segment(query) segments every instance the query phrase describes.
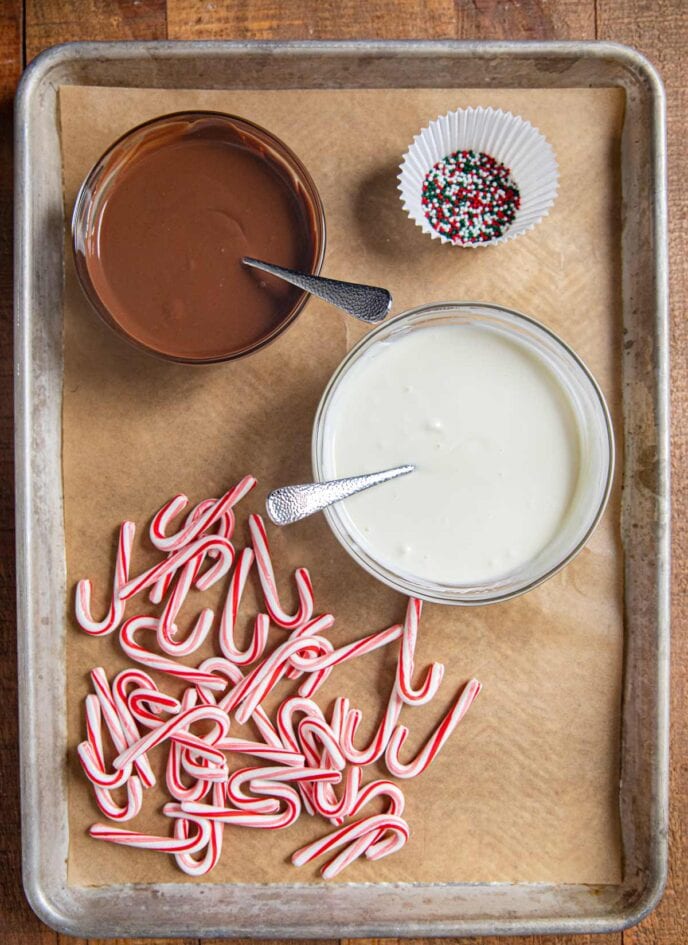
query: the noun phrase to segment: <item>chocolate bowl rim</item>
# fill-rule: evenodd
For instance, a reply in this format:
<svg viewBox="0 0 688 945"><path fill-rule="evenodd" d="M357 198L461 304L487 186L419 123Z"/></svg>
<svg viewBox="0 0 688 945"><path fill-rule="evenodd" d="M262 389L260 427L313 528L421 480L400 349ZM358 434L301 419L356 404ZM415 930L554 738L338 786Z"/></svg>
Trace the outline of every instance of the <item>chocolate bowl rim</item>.
<svg viewBox="0 0 688 945"><path fill-rule="evenodd" d="M315 181L303 161L284 141L268 129L251 120L236 114L209 109L184 109L159 115L133 126L112 142L93 164L82 181L75 199L71 217L71 249L78 282L92 309L104 324L129 345L165 362L200 366L229 362L254 354L273 342L294 323L310 299L310 292L302 291L289 311L274 329L253 344L237 351L210 357L186 357L165 352L143 342L125 329L102 301L92 282L84 254L79 248L79 223L82 218L88 219L88 205L94 191L94 180L106 163L109 157L130 138L148 127L174 119L213 117L247 126L249 130L265 136L268 143L282 160L286 169L295 179L294 191L307 211L309 232L315 255L307 273L318 276L324 263L327 240L327 227L324 205Z"/></svg>

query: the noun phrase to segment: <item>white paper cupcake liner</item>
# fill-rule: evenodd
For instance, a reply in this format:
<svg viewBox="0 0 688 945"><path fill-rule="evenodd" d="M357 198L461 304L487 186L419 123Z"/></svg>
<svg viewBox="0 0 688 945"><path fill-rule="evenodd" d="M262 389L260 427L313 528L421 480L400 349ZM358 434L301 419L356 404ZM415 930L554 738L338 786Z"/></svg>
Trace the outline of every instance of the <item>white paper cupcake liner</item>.
<svg viewBox="0 0 688 945"><path fill-rule="evenodd" d="M558 165L552 148L541 132L524 119L498 109L477 107L455 110L433 121L417 135L404 157L400 168L399 185L403 207L414 222L432 238L451 245L473 248L493 245L507 241L533 228L551 209L558 190ZM455 152L469 150L486 153L508 168L520 192L521 203L514 220L500 236L487 241L475 243L456 243L433 228L426 217L421 201L423 181L434 165Z"/></svg>

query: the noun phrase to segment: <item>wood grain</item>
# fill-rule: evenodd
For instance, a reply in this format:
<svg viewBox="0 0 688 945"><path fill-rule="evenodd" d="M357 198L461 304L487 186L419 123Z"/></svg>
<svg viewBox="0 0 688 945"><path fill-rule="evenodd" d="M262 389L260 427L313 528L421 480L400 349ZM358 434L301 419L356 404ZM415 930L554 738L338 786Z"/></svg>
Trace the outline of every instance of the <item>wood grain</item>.
<svg viewBox="0 0 688 945"><path fill-rule="evenodd" d="M166 0L25 0L25 26L26 58L27 64L42 50L52 45L69 41L132 39L146 40L166 38Z"/></svg>
<svg viewBox="0 0 688 945"><path fill-rule="evenodd" d="M303 0L299 4L289 0L249 0L243 3L208 3L201 0L168 0L168 34L170 39L273 39L424 38L499 39L594 38L595 21L593 0L524 0L506 3L502 0L403 0L376 0L367 4L356 0Z"/></svg>
<svg viewBox="0 0 688 945"><path fill-rule="evenodd" d="M662 905L647 921L621 935L460 940L465 945L676 945L688 941L688 862L685 821L688 814L686 710L688 703L688 642L680 632L688 621L688 326L682 313L688 300L688 267L685 250L688 233L688 198L681 182L684 147L681 122L685 122L688 96L684 52L688 44L686 6L683 0L453 0L301 0L250 0L244 3L200 0L43 0L26 0L23 37L21 0L2 0L0 7L0 218L4 224L0 231L0 565L0 670L6 707L16 701L11 387L12 383L11 314L11 96L23 64L22 39L28 60L50 44L77 39L226 38L426 38L537 39L598 38L630 43L648 55L659 66L667 86L670 133L669 156L671 191L672 328L674 595L671 852L671 881ZM45 929L32 915L21 894L18 840L16 719L13 712L4 712L0 721L0 781L6 801L0 825L0 928L3 943L18 945L79 943Z"/></svg>
<svg viewBox="0 0 688 945"><path fill-rule="evenodd" d="M13 387L12 276L12 175L13 95L22 67L22 0L5 0L0 6L0 220L3 224L0 228L0 685L5 707L0 716L0 783L5 801L0 822L0 925L4 945L54 945L57 936L35 918L24 898L21 883L17 721L15 711L17 691L15 581L14 576L14 482L12 404Z"/></svg>

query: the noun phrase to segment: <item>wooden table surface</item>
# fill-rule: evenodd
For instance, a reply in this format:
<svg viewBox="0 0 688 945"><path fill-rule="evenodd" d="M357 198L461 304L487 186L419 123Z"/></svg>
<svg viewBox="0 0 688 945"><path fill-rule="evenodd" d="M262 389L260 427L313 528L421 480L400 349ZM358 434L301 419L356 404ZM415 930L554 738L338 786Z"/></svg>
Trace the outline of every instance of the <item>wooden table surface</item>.
<svg viewBox="0 0 688 945"><path fill-rule="evenodd" d="M63 938L39 923L26 904L21 887L17 756L12 427L12 101L21 69L46 46L70 40L159 39L278 39L403 38L500 39L604 39L630 44L648 56L660 70L667 88L669 125L670 237L672 283L673 543L673 669L671 799L671 867L668 887L660 907L639 926L623 933L594 937L595 945L683 945L688 942L688 844L685 837L688 812L688 740L686 733L688 662L688 575L688 319L684 316L688 295L688 189L681 180L681 156L687 157L682 125L688 118L688 84L685 61L688 44L688 5L685 0L226 0L0 0L0 533L0 683L2 692L0 778L3 812L0 821L0 941L5 945L56 945ZM593 945L593 936L463 940L491 945L508 942L538 945Z"/></svg>

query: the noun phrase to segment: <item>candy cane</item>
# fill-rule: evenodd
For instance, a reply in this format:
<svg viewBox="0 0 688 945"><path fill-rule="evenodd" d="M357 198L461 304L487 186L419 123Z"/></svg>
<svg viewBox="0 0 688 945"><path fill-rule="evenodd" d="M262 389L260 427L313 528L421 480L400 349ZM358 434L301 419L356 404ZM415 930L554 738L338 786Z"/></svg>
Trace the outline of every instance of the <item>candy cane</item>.
<svg viewBox="0 0 688 945"><path fill-rule="evenodd" d="M221 854L224 829L224 824L218 820L212 820L210 824L210 836L204 856L199 860L189 853L180 853L175 855L175 860L178 866L188 875L196 876L208 873L217 865ZM175 820L175 837L182 839L188 839L190 818L186 815ZM216 783L213 787L212 801L214 806L222 806L224 799L224 788ZM177 815L168 812L168 817Z"/></svg>
<svg viewBox="0 0 688 945"><path fill-rule="evenodd" d="M347 760L352 763L365 766L378 760L384 753L399 718L403 704L394 685L385 711L376 733L366 749L358 750L352 743L362 717L360 710L350 710L344 722L340 742L342 752Z"/></svg>
<svg viewBox="0 0 688 945"><path fill-rule="evenodd" d="M110 634L118 627L124 615L125 603L119 596L121 588L129 579L130 560L136 525L126 520L121 526L119 535L111 602L106 616L100 621L93 620L90 609L92 585L89 579L80 580L77 584L75 602L76 619L83 630L90 635L98 636Z"/></svg>
<svg viewBox="0 0 688 945"><path fill-rule="evenodd" d="M106 770L101 731L102 717L99 701L95 695L89 694L85 700L86 729L87 735L86 741L80 743L77 747L78 756L87 777L92 783L104 788L113 789L123 786L131 775L131 765L127 766L121 769L115 769L112 773Z"/></svg>
<svg viewBox="0 0 688 945"><path fill-rule="evenodd" d="M227 735L229 730L229 719L225 712L216 707L208 705L201 705L190 709L161 724L158 728L154 729L116 758L113 763L115 768L122 768L155 747L173 734L178 734L183 737L190 725L199 720L209 720L217 723L217 733L211 736L216 740ZM199 751L197 746L194 750Z"/></svg>
<svg viewBox="0 0 688 945"><path fill-rule="evenodd" d="M129 619L122 626L120 630L120 643L125 654L135 661L156 670L184 680L193 685L201 685L214 690L223 689L225 685L223 680L218 677L206 672L192 668L147 650L136 642L135 635L139 630L145 629L157 632L157 618L138 616Z"/></svg>
<svg viewBox="0 0 688 945"><path fill-rule="evenodd" d="M297 654L293 657L291 662L296 669L312 673L309 678L304 682L298 692L305 697L311 697L325 681L334 667L358 656L364 655L386 645L401 636L402 630L401 625L394 625L388 628L353 642L331 652L313 656L309 653Z"/></svg>
<svg viewBox="0 0 688 945"><path fill-rule="evenodd" d="M334 624L334 617L330 614L324 614L311 619L294 630L289 637L294 638L306 636L320 635L331 628ZM308 677L299 690L300 695L305 698L310 698L315 691L321 686L330 674L331 669L325 669ZM296 680L304 675L303 671L299 669L291 662L286 674L288 679ZM309 648L303 651L302 656L313 658L323 655L322 649ZM334 647L330 643L324 653L333 652Z"/></svg>
<svg viewBox="0 0 688 945"><path fill-rule="evenodd" d="M242 672L238 667L222 657L210 657L200 664L199 669L225 676L235 686L217 703L213 693L205 687L199 685L197 690L200 699L207 704L216 704L225 711L229 713L231 706L231 698L237 685L243 682L245 678ZM282 741L267 714L259 705L254 711L252 719L266 744L279 748L284 747Z"/></svg>
<svg viewBox="0 0 688 945"><path fill-rule="evenodd" d="M298 741L306 757L307 764L312 767L320 766L325 768L330 767L336 770L343 770L346 765L346 761L342 755L337 736L325 720L320 717L307 716L298 725ZM337 800L336 794L331 784L321 785L320 791L316 793L315 786L308 794L309 799L315 807L339 809L340 805ZM345 797L348 790L345 785Z"/></svg>
<svg viewBox="0 0 688 945"><path fill-rule="evenodd" d="M309 637L305 638L289 639L275 649L231 694L237 721L242 724L249 720L257 704L258 706L284 675L292 655L302 650L315 646L327 647L329 642L320 637Z"/></svg>
<svg viewBox="0 0 688 945"><path fill-rule="evenodd" d="M408 735L408 728L402 725L395 730L389 741L385 755L385 761L388 769L394 777L405 779L414 777L422 773L433 760L470 707L480 691L482 685L473 678L466 685L449 711L414 760L406 764L399 761L399 753Z"/></svg>
<svg viewBox="0 0 688 945"><path fill-rule="evenodd" d="M308 764L314 767L321 763L322 757L326 755L329 763L335 770L343 770L346 765L346 761L335 736L327 722L317 718L306 717L299 723L298 730L299 741L306 756ZM321 750L316 747L320 742Z"/></svg>
<svg viewBox="0 0 688 945"><path fill-rule="evenodd" d="M141 849L146 849L175 854L182 853L192 854L198 852L209 843L210 835L210 824L200 820L194 821L197 828L196 837L176 838L154 836L107 826L99 823L92 825L89 829L89 835L94 838Z"/></svg>
<svg viewBox="0 0 688 945"><path fill-rule="evenodd" d="M111 737L115 750L119 753L140 737L138 730L134 724L133 738L129 737L127 726L129 719L125 719L120 712L114 697L103 667L96 667L89 673L101 708L102 715ZM143 757L134 764L144 789L155 785L156 780L147 758ZM127 709L126 714L130 716Z"/></svg>
<svg viewBox="0 0 688 945"><path fill-rule="evenodd" d="M400 638L402 634L402 624L397 624L359 639L334 650L330 653L314 657L302 654L295 654L291 661L294 666L304 672L313 673L319 670L339 665L351 659L374 651Z"/></svg>
<svg viewBox="0 0 688 945"><path fill-rule="evenodd" d="M138 685L156 687L151 677L139 670L124 670L114 678L111 691L104 672L100 667L92 670L91 677L107 723L114 710L122 738L112 738L118 754L141 737L135 721L128 709L126 701L126 688L123 693L119 688L122 682L127 683L133 675ZM144 787L149 788L155 785L156 779L146 755L136 759L135 767ZM107 703L108 707L107 712L103 706Z"/></svg>
<svg viewBox="0 0 688 945"><path fill-rule="evenodd" d="M176 629L175 620L199 572L203 562L203 555L198 555L186 563L179 571L175 586L165 606L158 625L157 638L158 644L165 653L182 657L190 655L202 645L212 625L214 614L213 610L206 608L202 610L186 638L180 641L175 639Z"/></svg>
<svg viewBox="0 0 688 945"><path fill-rule="evenodd" d="M166 782L168 790L177 801L188 800L199 800L206 796L211 788L211 781L204 779L195 779L192 785L188 786L182 781L181 759L187 753L187 749L175 740L171 738L166 769ZM197 690L193 688L187 688L183 694L181 706L183 712L193 708L197 701Z"/></svg>
<svg viewBox="0 0 688 945"><path fill-rule="evenodd" d="M322 614L309 620L291 632L290 637L294 638L306 636L319 635L332 628L335 622L333 614ZM303 671L295 667L292 661L287 673L287 678L292 679L297 679L303 675ZM303 651L302 656L313 658L318 657L321 652L317 649L310 649ZM334 646L329 649L334 651ZM306 699L310 696L304 696Z"/></svg>
<svg viewBox="0 0 688 945"><path fill-rule="evenodd" d="M341 824L344 818L350 816L352 808L358 798L362 775L362 769L358 766L349 766L344 773L344 787L342 797L338 799L331 784L319 782L313 785L313 802L317 813L328 819L337 826Z"/></svg>
<svg viewBox="0 0 688 945"><path fill-rule="evenodd" d="M254 792L268 794L272 798L278 798L285 802L285 810L272 814L263 814L194 802L185 802L180 805L185 814L195 815L210 820L215 820L234 825L262 829L281 829L289 826L297 820L301 810L301 803L297 792L285 784L256 778L252 785Z"/></svg>
<svg viewBox="0 0 688 945"><path fill-rule="evenodd" d="M233 537L235 526L235 517L232 510L227 510L218 521L216 534L229 540ZM152 585L148 599L155 604L160 604L168 590L173 578L173 574L169 574ZM198 520L203 513L216 504L217 499L207 499L199 503L187 516L184 528ZM217 552L211 551L208 557L217 557Z"/></svg>
<svg viewBox="0 0 688 945"><path fill-rule="evenodd" d="M169 793L178 801L187 800L199 800L206 796L214 782L206 779L194 778L192 785L186 785L182 779L182 769L181 762L182 756L186 749L172 738L170 742L166 771L166 782Z"/></svg>
<svg viewBox="0 0 688 945"><path fill-rule="evenodd" d="M161 692L156 688L139 688L130 693L127 700L127 706L134 719L149 728L158 726L161 722L160 715L163 711L172 714L178 714L182 708L178 699Z"/></svg>
<svg viewBox="0 0 688 945"><path fill-rule="evenodd" d="M306 760L303 754L283 748L279 748L258 742L231 737L227 737L217 742L215 746L225 751L246 754L274 762L281 765L304 766Z"/></svg>
<svg viewBox="0 0 688 945"><path fill-rule="evenodd" d="M313 611L313 592L311 580L307 570L303 568L297 569L294 576L299 600L299 607L294 615L288 615L280 605L265 526L260 516L252 514L249 518L249 528L259 576L267 610L271 618L277 625L287 629L294 629L311 619Z"/></svg>
<svg viewBox="0 0 688 945"><path fill-rule="evenodd" d="M443 664L436 662L429 667L423 682L418 689L413 689L412 680L414 669L414 660L420 617L422 609L422 601L416 598L410 598L408 603L399 652L396 680L397 689L402 701L410 705L420 706L428 702L436 695L444 674L444 668Z"/></svg>
<svg viewBox="0 0 688 945"><path fill-rule="evenodd" d="M142 804L143 789L141 780L135 775L131 775L131 766L111 775L106 773L101 732L101 707L97 696L88 695L86 701L87 741L80 744L77 749L79 758L85 773L93 785L96 801L102 812L111 819L126 821L136 816L140 811ZM111 789L125 785L127 799L124 806L119 805L111 796Z"/></svg>
<svg viewBox="0 0 688 945"><path fill-rule="evenodd" d="M200 758L199 762L195 760L194 753L186 743L176 735L172 735L170 739L187 750L182 754L180 763L183 769L193 778L206 781L225 783L229 775L229 769L224 759L212 758L195 748L195 757Z"/></svg>
<svg viewBox="0 0 688 945"><path fill-rule="evenodd" d="M395 837L395 847L388 852L392 852L402 847L409 837L408 824L402 818L385 815L374 815L343 827L324 837L296 851L291 858L293 864L298 867L302 866L314 859L370 834L379 835L381 830L392 832ZM321 875L327 879L332 878L351 862L352 858L340 855L326 865L321 871Z"/></svg>
<svg viewBox="0 0 688 945"><path fill-rule="evenodd" d="M231 580L221 618L219 633L219 645L225 657L237 665L248 665L261 657L267 644L269 625L269 618L263 614L258 614L255 620L252 638L246 650L240 650L235 644L234 633L239 605L254 558L254 552L249 548L244 548L238 555L234 572Z"/></svg>
<svg viewBox="0 0 688 945"><path fill-rule="evenodd" d="M234 560L234 548L231 542L220 536L206 536L186 545L166 559L121 586L118 595L120 600L127 600L171 573L175 572L190 560L213 551L218 552L218 558L214 565L196 579L196 587L202 590L207 590L228 571Z"/></svg>
<svg viewBox="0 0 688 945"><path fill-rule="evenodd" d="M163 551L176 551L192 542L199 536L203 534L223 515L228 512L252 490L258 481L250 475L245 477L209 508L185 526L178 533L166 537L165 532L171 519L186 507L189 498L182 494L177 495L154 516L150 528L150 538L155 547Z"/></svg>
<svg viewBox="0 0 688 945"><path fill-rule="evenodd" d="M296 751L300 750L300 746L293 723L293 717L295 713L303 713L307 716L320 719L325 721L322 711L316 703L307 698L293 696L281 703L277 711L276 724L279 735L284 746ZM309 815L313 815L314 811L313 790L308 784L300 784L299 789L305 809Z"/></svg>
<svg viewBox="0 0 688 945"><path fill-rule="evenodd" d="M253 791L253 781L257 778L263 781L286 783L296 782L298 786L306 781L309 785L324 781L335 784L341 780L341 773L332 769L304 767L272 766L270 767L246 768L233 772L228 779L226 791L228 801L234 804L237 808L249 811L267 810L269 801L257 800L243 792L244 785L248 783Z"/></svg>

